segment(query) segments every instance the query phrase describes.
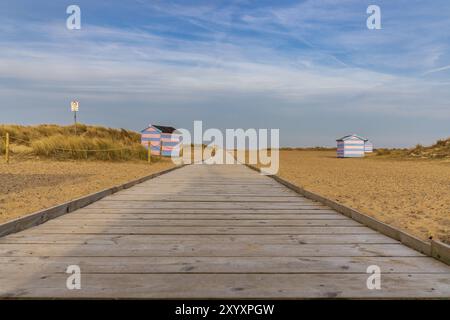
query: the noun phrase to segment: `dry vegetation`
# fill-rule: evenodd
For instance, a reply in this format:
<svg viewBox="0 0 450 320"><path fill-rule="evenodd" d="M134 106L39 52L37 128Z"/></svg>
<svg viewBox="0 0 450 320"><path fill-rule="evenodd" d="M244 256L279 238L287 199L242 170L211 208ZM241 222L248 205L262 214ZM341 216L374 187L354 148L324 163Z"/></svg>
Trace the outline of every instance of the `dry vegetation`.
<svg viewBox="0 0 450 320"><path fill-rule="evenodd" d="M11 155L21 159L28 158L74 159L119 160L145 160L147 156L147 151L140 143L140 134L135 132L123 129L114 129L97 126L77 125L77 134L76 136L74 126L41 125L34 126L2 125L0 129L1 142L0 147L0 151L4 154L4 137L7 131L11 138Z"/></svg>
<svg viewBox="0 0 450 320"><path fill-rule="evenodd" d="M435 144L426 147L419 144L415 147L411 149L377 149L377 155L386 157L391 158L403 158L426 159L450 159L450 138L442 140L438 140Z"/></svg>

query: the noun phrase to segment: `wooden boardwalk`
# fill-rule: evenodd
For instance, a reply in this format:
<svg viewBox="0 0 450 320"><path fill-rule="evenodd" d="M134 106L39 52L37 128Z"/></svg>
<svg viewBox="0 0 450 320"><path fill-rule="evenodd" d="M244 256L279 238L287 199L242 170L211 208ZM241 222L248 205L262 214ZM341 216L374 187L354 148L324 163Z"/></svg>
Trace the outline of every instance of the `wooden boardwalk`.
<svg viewBox="0 0 450 320"><path fill-rule="evenodd" d="M450 267L423 255L332 210L325 206L302 197L271 179L263 176L241 165L190 165L105 198L89 206L25 231L0 238L0 298L29 297L69 298L74 297L105 298L341 298L450 298ZM66 268L70 265L79 265L81 269L81 290L66 289ZM369 275L365 272L370 264L381 267L381 290L369 290L365 284Z"/></svg>

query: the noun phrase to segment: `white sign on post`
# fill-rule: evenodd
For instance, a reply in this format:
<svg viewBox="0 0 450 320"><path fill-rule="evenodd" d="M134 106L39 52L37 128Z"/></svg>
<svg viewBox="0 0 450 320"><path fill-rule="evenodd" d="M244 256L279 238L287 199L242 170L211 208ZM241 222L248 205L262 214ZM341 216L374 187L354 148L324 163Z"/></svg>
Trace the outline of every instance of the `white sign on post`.
<svg viewBox="0 0 450 320"><path fill-rule="evenodd" d="M78 101L72 101L71 104L71 111L74 112L78 112L79 108L79 104Z"/></svg>

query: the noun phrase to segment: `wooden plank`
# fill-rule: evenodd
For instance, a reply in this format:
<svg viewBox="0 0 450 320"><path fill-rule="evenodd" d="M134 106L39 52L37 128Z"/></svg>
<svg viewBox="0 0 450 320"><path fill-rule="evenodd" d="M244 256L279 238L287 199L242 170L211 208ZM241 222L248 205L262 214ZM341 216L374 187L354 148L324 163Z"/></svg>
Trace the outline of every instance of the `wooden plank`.
<svg viewBox="0 0 450 320"><path fill-rule="evenodd" d="M305 213L291 214L287 213L283 214L247 214L235 214L231 213L227 214L217 213L216 214L212 213L204 214L200 213L188 214L166 213L162 214L158 213L143 213L139 214L133 213L103 213L75 212L60 218L66 220L75 220L82 219L86 221L95 220L102 220L102 221L127 219L148 220L160 219L171 220L181 220L185 219L196 220L210 219L231 220L300 220L347 220L348 218L338 214L311 214Z"/></svg>
<svg viewBox="0 0 450 320"><path fill-rule="evenodd" d="M50 227L44 225L40 228L29 231L34 233L38 232L52 234L61 233L69 234L73 233L86 234L96 234L100 233L107 234L337 234L372 234L377 232L363 226L351 227L275 227L211 227L190 226L182 227L163 226L157 227L144 227L136 226L130 227L100 226L57 226Z"/></svg>
<svg viewBox="0 0 450 320"><path fill-rule="evenodd" d="M20 272L21 274L38 273L45 275L65 272L68 265L78 265L83 273L164 273L243 273L247 274L268 273L282 274L287 273L305 274L326 273L340 274L345 273L365 273L369 265L379 265L382 274L403 273L417 273L450 274L450 269L437 261L423 257L286 257L234 257L51 257L28 257L0 257L0 263L4 272Z"/></svg>
<svg viewBox="0 0 450 320"><path fill-rule="evenodd" d="M130 213L135 214L171 214L175 213L188 214L225 214L229 215L236 214L274 214L278 215L291 214L312 214L316 215L327 214L337 214L334 210L319 208L308 208L286 209L266 209L262 208L256 209L249 208L233 209L234 210L211 208L198 208L194 209L190 208L173 208L169 209L165 208L102 208L94 208L86 207L76 211L76 213L85 214L108 214L121 213L126 214Z"/></svg>
<svg viewBox="0 0 450 320"><path fill-rule="evenodd" d="M450 245L444 243L440 241L432 240L431 243L431 247L432 251L431 252L432 256L449 265L450 265Z"/></svg>
<svg viewBox="0 0 450 320"><path fill-rule="evenodd" d="M131 195L138 196L136 195L163 196L198 196L200 195L205 197L212 196L216 196L219 194L216 192L212 192L208 188L203 191L198 190L194 190L194 192L188 190L178 191L170 190L164 191L160 189L152 190L154 191L149 190L145 192L136 190L132 190L126 191L121 192L121 195ZM289 192L274 192L269 190L265 191L254 191L252 190L245 192L246 191L238 192L235 190L225 190L221 189L220 195L225 196L248 196L262 198L270 196L283 197L291 198L294 197L298 197L298 195L293 194Z"/></svg>
<svg viewBox="0 0 450 320"><path fill-rule="evenodd" d="M187 187L193 186L201 184L203 186L212 186L223 187L221 186L228 187L243 186L247 187L258 186L263 186L272 187L277 185L269 181L265 182L252 182L244 180L240 182L230 182L226 181L222 182L214 181L207 182L191 181L175 180L173 181L166 180L162 181L158 181L158 185L165 186L172 186L176 184L180 186Z"/></svg>
<svg viewBox="0 0 450 320"><path fill-rule="evenodd" d="M67 290L66 286L67 274L54 274L44 277L38 274L31 275L25 279L19 275L14 278L1 278L0 283L0 297L58 297L69 298L82 297L105 298L202 298L206 299L217 298L233 299L240 298L297 298L301 297L316 298L420 298L448 298L450 294L450 279L447 274L390 274L384 275L382 283L382 290L368 290L366 284L368 274L205 274L85 274L82 278L82 290ZM22 282L27 286L17 287Z"/></svg>
<svg viewBox="0 0 450 320"><path fill-rule="evenodd" d="M292 194L290 190L287 191L282 189L279 191L272 187L261 189L263 188L258 189L250 188L252 189L236 188L198 188L190 187L188 188L166 188L168 189L160 188L150 190L147 188L143 189L133 188L132 192L124 193L129 195L133 194L156 195L160 194L165 195L196 195L194 196L203 195L235 195L264 196L287 196L291 198Z"/></svg>
<svg viewBox="0 0 450 320"><path fill-rule="evenodd" d="M221 226L230 227L250 227L267 226L274 227L287 226L316 227L339 226L350 227L354 226L357 227L361 225L349 219L329 220L304 220L280 220L282 219L274 220L247 220L241 219L237 220L223 219L183 219L173 220L159 219L145 220L139 219L101 220L97 219L92 220L83 218L77 219L60 219L52 221L47 224L47 227L62 226L66 226L70 227L74 225L81 226L106 226L129 227L138 226L142 227L173 226L212 226L217 227Z"/></svg>
<svg viewBox="0 0 450 320"><path fill-rule="evenodd" d="M305 203L310 204L314 202L297 197L287 196L278 197L278 196L239 196L217 195L199 195L195 196L191 195L187 196L183 195L170 195L166 196L160 195L144 195L140 194L134 195L129 195L117 194L105 198L106 201L137 201L180 202L226 202L230 201L235 202L255 202L262 203L269 202L273 203L277 202L288 203Z"/></svg>
<svg viewBox="0 0 450 320"><path fill-rule="evenodd" d="M239 188L251 190L264 189L268 190L272 189L275 191L284 191L288 192L291 190L285 190L282 185L275 183L270 180L265 183L259 183L249 184L245 183L241 184L213 184L215 183L206 184L198 181L198 178L192 177L190 181L182 182L168 182L166 179L156 180L155 181L161 189L170 190L174 188L175 190L180 189L192 188L197 189L204 189L213 188L217 189L221 188L226 189ZM143 183L135 187L138 189L143 190L148 189L151 184L149 183ZM210 182L215 180L215 177L213 175L209 177Z"/></svg>
<svg viewBox="0 0 450 320"><path fill-rule="evenodd" d="M150 243L168 243L179 242L188 243L192 242L196 243L200 242L221 244L226 243L267 244L353 244L370 243L374 244L391 243L398 243L398 241L377 233L371 234L342 234L337 237L334 235L323 234L303 235L208 235L200 235L196 234L190 235L122 235L100 234L62 234L18 233L0 239L0 243L10 243L15 244L24 243L31 243L86 244L108 245Z"/></svg>
<svg viewBox="0 0 450 320"><path fill-rule="evenodd" d="M88 207L93 208L128 208L132 209L137 208L143 208L166 209L173 208L212 209L229 209L229 210L246 208L251 209L256 209L260 208L269 209L297 209L301 208L306 209L319 208L324 209L328 207L318 204L312 202L308 204L298 203L291 203L287 202L283 203L262 203L254 202L256 203L240 202L216 202L212 203L208 202L168 202L146 201L113 201L103 200L92 204Z"/></svg>
<svg viewBox="0 0 450 320"><path fill-rule="evenodd" d="M27 256L31 255L38 256L264 256L269 257L292 256L302 257L339 256L347 257L360 256L421 256L421 254L400 244L304 244L263 244L241 243L230 243L225 246L217 243L192 242L186 243L180 241L169 243L160 243L120 244L112 246L89 244L78 245L68 244L47 244L43 246L39 244L0 244L0 256Z"/></svg>

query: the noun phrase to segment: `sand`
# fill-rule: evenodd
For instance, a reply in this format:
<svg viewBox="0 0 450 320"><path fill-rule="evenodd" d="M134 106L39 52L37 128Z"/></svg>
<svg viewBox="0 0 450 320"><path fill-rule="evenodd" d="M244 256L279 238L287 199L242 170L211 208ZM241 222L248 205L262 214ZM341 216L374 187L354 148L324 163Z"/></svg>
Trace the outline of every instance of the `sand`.
<svg viewBox="0 0 450 320"><path fill-rule="evenodd" d="M52 161L37 160L12 163L8 165L0 163L0 223L46 208L54 206L73 199L148 175L152 173L172 167L173 163L169 159L154 163L150 165L144 162L118 162L86 161Z"/></svg>
<svg viewBox="0 0 450 320"><path fill-rule="evenodd" d="M450 243L450 162L435 160L407 160L389 159L373 156L357 159L337 159L333 151L280 151L280 176L295 184L358 210L389 224L400 228L423 239L431 237Z"/></svg>
<svg viewBox="0 0 450 320"><path fill-rule="evenodd" d="M280 151L280 176L302 187L349 206L389 224L400 228L423 239L431 237L450 243L450 163L437 160L403 160L383 158L373 156L362 159L337 159L334 152L326 151ZM0 164L0 223L36 211L152 173L171 167L171 161L149 165L141 162L116 163L92 161L26 161L8 165Z"/></svg>

